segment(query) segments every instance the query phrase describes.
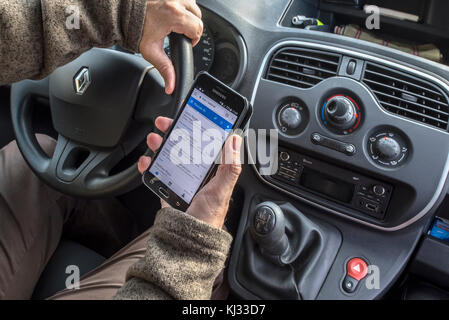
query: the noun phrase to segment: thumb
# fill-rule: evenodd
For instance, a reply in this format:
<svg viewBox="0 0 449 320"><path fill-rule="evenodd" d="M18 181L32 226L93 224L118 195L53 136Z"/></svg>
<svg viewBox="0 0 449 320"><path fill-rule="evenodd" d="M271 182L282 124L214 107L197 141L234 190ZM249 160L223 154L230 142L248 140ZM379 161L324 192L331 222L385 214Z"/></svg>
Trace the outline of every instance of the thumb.
<svg viewBox="0 0 449 320"><path fill-rule="evenodd" d="M143 57L152 64L159 71L165 82L165 90L166 94L172 94L174 90L175 86L175 76L176 78L174 67L172 62L165 52L163 45L163 39L162 41L149 45L146 51L147 55Z"/></svg>
<svg viewBox="0 0 449 320"><path fill-rule="evenodd" d="M232 135L228 140L225 145L223 152L222 159L222 163L219 167L216 174L216 180L220 182L224 187L232 192L241 172L241 152L242 138L238 135Z"/></svg>

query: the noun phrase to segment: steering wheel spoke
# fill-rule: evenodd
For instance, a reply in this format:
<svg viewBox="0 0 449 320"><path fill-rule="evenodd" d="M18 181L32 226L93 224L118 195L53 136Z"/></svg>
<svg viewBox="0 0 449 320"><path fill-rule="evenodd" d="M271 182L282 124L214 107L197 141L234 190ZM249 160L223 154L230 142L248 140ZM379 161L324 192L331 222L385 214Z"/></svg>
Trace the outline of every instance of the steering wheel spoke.
<svg viewBox="0 0 449 320"><path fill-rule="evenodd" d="M55 175L61 181L65 183L78 185L84 188L94 176L104 178L108 177L111 169L125 156L121 146L108 150L102 150L83 145L70 140L60 135L58 139L56 147L47 170L48 174Z"/></svg>

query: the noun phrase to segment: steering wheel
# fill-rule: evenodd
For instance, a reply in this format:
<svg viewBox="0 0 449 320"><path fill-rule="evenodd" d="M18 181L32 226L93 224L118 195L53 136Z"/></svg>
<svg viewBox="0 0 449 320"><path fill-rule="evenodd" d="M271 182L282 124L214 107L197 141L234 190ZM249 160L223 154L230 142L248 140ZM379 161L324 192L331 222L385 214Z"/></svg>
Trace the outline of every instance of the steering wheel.
<svg viewBox="0 0 449 320"><path fill-rule="evenodd" d="M132 190L141 184L141 177L135 164L119 172L110 172L113 168L143 141L158 116L172 117L176 114L189 90L194 76L194 60L191 41L185 37L177 34L171 34L170 39L171 56L176 72L176 89L173 95L167 96L164 91L164 82L158 71L142 58L134 55L109 49L101 49L95 48L85 53L72 62L56 70L46 79L38 81L27 80L14 84L11 89L11 105L12 121L18 146L28 164L38 177L56 189L66 194L79 197L95 198L122 194ZM37 99L45 99L49 101L53 125L58 134L57 144L52 157L48 157L38 143L33 130L32 119L33 109Z"/></svg>

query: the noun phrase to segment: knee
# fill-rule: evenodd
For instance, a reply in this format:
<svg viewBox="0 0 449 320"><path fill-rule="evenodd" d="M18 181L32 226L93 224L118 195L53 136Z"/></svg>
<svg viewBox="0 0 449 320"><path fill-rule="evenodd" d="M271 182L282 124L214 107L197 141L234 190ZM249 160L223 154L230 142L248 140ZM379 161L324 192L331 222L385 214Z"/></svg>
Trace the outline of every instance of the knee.
<svg viewBox="0 0 449 320"><path fill-rule="evenodd" d="M42 182L33 172L25 160L17 145L15 140L0 151L0 193L5 197L13 199L19 194L23 193L28 197L49 198L50 193L49 193L47 188L42 188ZM53 153L56 145L56 141L49 137L44 135L38 134L36 138L43 151L50 157Z"/></svg>
<svg viewBox="0 0 449 320"><path fill-rule="evenodd" d="M33 175L28 175L31 171L25 160L22 155L19 149L16 141L12 141L6 146L0 150L0 179L5 179L9 178L15 181L17 181L21 179ZM52 156L56 145L56 141L50 137L41 134L37 134L36 137L39 144L45 153L50 157Z"/></svg>

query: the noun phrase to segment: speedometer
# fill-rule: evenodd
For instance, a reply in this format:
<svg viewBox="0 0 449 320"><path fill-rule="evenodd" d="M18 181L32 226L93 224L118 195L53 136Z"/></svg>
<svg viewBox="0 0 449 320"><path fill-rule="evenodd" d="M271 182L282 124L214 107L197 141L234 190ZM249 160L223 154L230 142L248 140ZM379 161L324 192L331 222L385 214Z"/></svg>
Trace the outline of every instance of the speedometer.
<svg viewBox="0 0 449 320"><path fill-rule="evenodd" d="M195 73L196 74L202 71L209 71L211 67L214 60L215 50L215 46L213 37L208 28L204 26L203 34L201 40L194 49Z"/></svg>
<svg viewBox="0 0 449 320"><path fill-rule="evenodd" d="M193 48L194 56L194 67L195 75L202 71L209 71L214 61L215 51L215 46L214 39L208 28L204 26L203 34L199 43ZM164 49L168 56L170 56L170 46L168 36L164 42Z"/></svg>

